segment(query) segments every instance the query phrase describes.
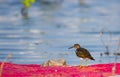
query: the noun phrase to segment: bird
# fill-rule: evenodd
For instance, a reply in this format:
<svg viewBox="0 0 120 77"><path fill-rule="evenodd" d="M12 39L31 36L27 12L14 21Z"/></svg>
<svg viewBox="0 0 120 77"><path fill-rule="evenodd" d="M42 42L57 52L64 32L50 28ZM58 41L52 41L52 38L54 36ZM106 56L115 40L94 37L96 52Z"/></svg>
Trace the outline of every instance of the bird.
<svg viewBox="0 0 120 77"><path fill-rule="evenodd" d="M80 64L81 67L82 65L82 60L86 60L86 67L88 64L87 60L88 62L89 58L91 60L95 60L91 55L87 49L83 48L78 44L74 44L73 46L68 49L75 48L77 50L75 52L78 58L79 57L81 59Z"/></svg>

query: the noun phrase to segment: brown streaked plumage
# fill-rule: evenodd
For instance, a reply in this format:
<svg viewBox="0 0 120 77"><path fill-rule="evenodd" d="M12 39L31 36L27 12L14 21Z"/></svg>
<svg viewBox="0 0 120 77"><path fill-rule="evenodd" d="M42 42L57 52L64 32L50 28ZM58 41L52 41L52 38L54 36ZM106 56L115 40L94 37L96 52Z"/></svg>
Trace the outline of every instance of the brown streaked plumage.
<svg viewBox="0 0 120 77"><path fill-rule="evenodd" d="M71 47L68 49L75 48L77 50L75 52L78 57L84 59L89 60L87 59L95 60L91 55L87 49L80 47L80 45L78 44L73 44L75 45Z"/></svg>

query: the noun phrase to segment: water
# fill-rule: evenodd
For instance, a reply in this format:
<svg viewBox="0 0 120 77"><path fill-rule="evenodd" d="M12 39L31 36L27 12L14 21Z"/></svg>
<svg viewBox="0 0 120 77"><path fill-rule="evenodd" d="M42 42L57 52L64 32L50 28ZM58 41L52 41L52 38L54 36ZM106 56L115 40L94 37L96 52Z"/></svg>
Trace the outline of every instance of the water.
<svg viewBox="0 0 120 77"><path fill-rule="evenodd" d="M89 64L105 63L109 63L114 62L114 56L113 54L118 45L118 40L120 37L120 9L119 11L120 4L119 6L120 2L119 0L83 0L83 2L79 0L64 0L64 1L47 4L41 3L38 1L29 8L29 18L25 18L21 16L21 12L20 12L22 5L21 5L19 0L1 0L0 3L0 61L4 61L3 60L8 54L12 54L12 58L11 58L6 61L10 62L24 64L29 64L27 63L34 64L40 64L50 59L64 58L67 62L67 64L72 65L78 65L79 63L79 59L75 54L74 49L69 50L68 48L72 46L73 44L78 43L83 47L89 50L91 54L96 60L94 61L89 61ZM105 43L107 46L109 43L110 52L110 56L104 55L106 51L105 47L101 41L101 38ZM100 32L104 29L104 33L102 37L100 37ZM120 62L120 58L119 55L117 61ZM104 53L103 54L103 56L100 56L100 53ZM109 33L111 32L112 34Z"/></svg>

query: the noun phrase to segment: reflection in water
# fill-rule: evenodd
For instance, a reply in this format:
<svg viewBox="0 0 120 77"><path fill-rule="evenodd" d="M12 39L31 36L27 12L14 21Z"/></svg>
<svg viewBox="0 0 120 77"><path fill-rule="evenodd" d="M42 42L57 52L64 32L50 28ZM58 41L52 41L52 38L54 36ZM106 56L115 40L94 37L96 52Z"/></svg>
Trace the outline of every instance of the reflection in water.
<svg viewBox="0 0 120 77"><path fill-rule="evenodd" d="M24 5L21 9L21 13L24 18L28 18L28 7L27 9Z"/></svg>

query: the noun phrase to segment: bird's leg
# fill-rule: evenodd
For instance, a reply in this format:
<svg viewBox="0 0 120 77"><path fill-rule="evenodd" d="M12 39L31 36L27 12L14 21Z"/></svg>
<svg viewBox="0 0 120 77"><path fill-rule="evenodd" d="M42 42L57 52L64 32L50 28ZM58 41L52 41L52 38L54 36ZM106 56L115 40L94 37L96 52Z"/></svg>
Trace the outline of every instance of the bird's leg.
<svg viewBox="0 0 120 77"><path fill-rule="evenodd" d="M80 60L80 67L82 67L82 60Z"/></svg>
<svg viewBox="0 0 120 77"><path fill-rule="evenodd" d="M86 66L88 66L88 59L86 59Z"/></svg>

